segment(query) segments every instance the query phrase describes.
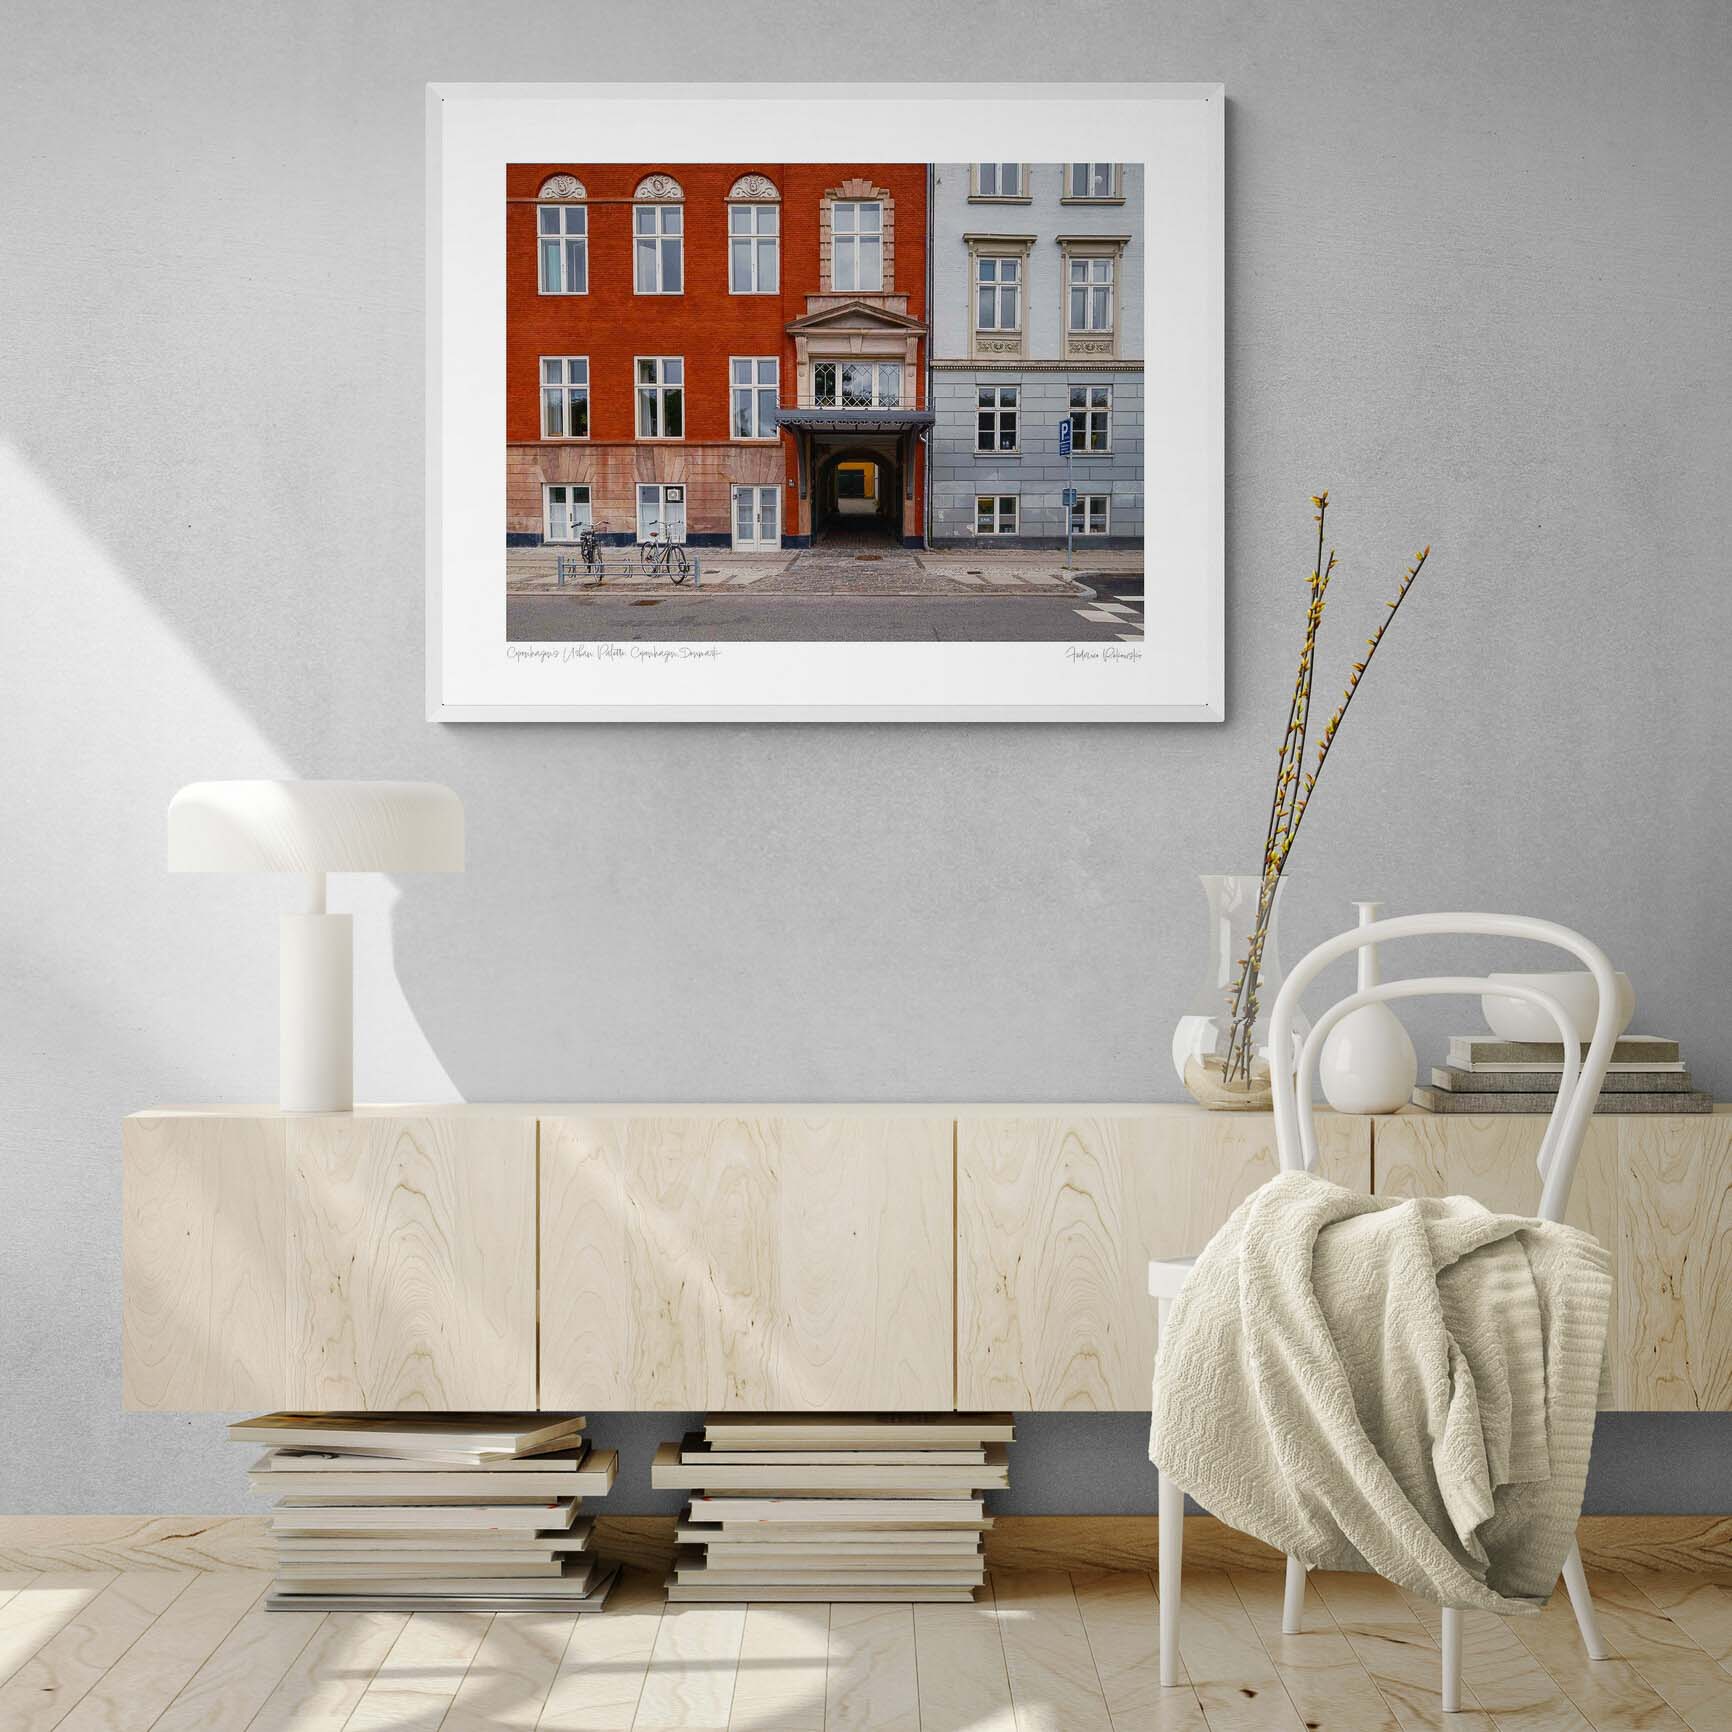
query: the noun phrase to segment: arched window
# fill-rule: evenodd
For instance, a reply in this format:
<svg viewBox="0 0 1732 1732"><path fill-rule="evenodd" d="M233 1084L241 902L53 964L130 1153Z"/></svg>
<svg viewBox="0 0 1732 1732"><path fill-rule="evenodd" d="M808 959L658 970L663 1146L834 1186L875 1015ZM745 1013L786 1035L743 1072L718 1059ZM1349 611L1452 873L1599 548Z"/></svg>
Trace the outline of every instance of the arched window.
<svg viewBox="0 0 1732 1732"><path fill-rule="evenodd" d="M682 294L683 286L683 190L677 180L663 172L643 176L634 192L633 227L634 287L637 294Z"/></svg>
<svg viewBox="0 0 1732 1732"><path fill-rule="evenodd" d="M550 175L542 182L535 206L535 272L542 294L589 294L589 205L582 203L588 195L577 175Z"/></svg>
<svg viewBox="0 0 1732 1732"><path fill-rule="evenodd" d="M762 174L742 174L730 188L728 213L730 294L773 294L779 291L779 193L774 183Z"/></svg>
<svg viewBox="0 0 1732 1732"><path fill-rule="evenodd" d="M560 173L548 177L539 188L537 214L539 291L543 294L587 294L587 207L581 202L588 196L585 186L575 175Z"/></svg>

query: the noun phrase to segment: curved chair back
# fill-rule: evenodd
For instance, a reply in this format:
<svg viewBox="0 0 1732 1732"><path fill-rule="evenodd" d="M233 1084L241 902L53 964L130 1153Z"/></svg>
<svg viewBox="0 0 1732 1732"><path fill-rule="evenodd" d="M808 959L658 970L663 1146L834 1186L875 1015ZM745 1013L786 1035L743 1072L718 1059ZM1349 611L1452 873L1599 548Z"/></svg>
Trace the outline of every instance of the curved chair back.
<svg viewBox="0 0 1732 1732"><path fill-rule="evenodd" d="M1539 1217L1553 1222L1563 1219L1576 1167L1617 1038L1617 982L1609 960L1595 944L1566 927L1531 917L1477 913L1436 913L1394 917L1359 926L1317 946L1289 973L1276 998L1270 1022L1272 1089L1278 1154L1283 1169L1317 1169L1318 1155L1313 1106L1314 1075L1323 1040L1341 1018L1362 1005L1418 996L1491 993L1521 999L1546 1011L1558 1027L1564 1055L1558 1095L1536 1161L1543 1180ZM1527 939L1547 943L1572 954L1594 975L1598 989L1598 1011L1586 1058L1578 1056L1582 1035L1558 1001L1538 989L1479 977L1452 976L1399 980L1351 993L1320 1016L1306 1039L1295 1071L1274 1058L1293 1050L1293 1024L1304 989L1324 967L1364 946L1413 937L1459 934Z"/></svg>

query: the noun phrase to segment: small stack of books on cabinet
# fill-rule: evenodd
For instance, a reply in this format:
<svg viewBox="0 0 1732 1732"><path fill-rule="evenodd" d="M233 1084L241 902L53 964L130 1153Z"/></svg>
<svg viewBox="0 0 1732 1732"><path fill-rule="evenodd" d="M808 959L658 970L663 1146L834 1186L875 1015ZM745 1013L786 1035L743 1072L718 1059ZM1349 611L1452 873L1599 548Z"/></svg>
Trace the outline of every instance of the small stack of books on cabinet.
<svg viewBox="0 0 1732 1732"><path fill-rule="evenodd" d="M667 1589L669 1601L969 1601L984 1579L985 1491L1009 1486L1006 1446L1015 1436L1009 1415L952 1414L896 1416L732 1414L708 1419L703 1432L660 1447L652 1464L652 1486L693 1491L678 1529L679 1549Z"/></svg>
<svg viewBox="0 0 1732 1732"><path fill-rule="evenodd" d="M1415 1088L1412 1103L1435 1113L1487 1114L1506 1113L1549 1113L1555 1105L1563 1063L1563 1043L1513 1041L1488 1034L1452 1037L1448 1065L1431 1070L1432 1086ZM1617 1041L1595 1110L1600 1114L1706 1113L1712 1110L1712 1097L1694 1088L1676 1041L1648 1036L1625 1035Z"/></svg>
<svg viewBox="0 0 1732 1732"><path fill-rule="evenodd" d="M582 1416L543 1414L274 1413L231 1424L229 1438L269 1446L249 1473L250 1486L272 1498L271 1533L277 1547L277 1572L266 1605L271 1610L593 1611L603 1607L617 1571L589 1550L593 1523L579 1514L583 1498L606 1495L617 1472L615 1452L592 1450L582 1436Z"/></svg>

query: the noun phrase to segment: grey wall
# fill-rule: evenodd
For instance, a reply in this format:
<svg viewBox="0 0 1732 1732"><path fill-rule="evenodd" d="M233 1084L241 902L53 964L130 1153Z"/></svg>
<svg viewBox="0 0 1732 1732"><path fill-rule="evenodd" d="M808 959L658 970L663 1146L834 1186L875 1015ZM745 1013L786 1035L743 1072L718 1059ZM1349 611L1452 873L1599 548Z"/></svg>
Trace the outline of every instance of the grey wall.
<svg viewBox="0 0 1732 1732"><path fill-rule="evenodd" d="M1064 30L1049 7L885 1L871 13L825 5L175 4L8 4L0 69L0 620L5 869L0 870L0 1509L207 1511L247 1507L215 1418L122 1417L118 1389L118 1119L145 1102L268 1098L274 1075L273 923L288 886L163 875L162 808L193 777L278 773L436 777L462 790L472 826L467 876L354 891L376 933L394 900L395 980L382 946L362 956L360 1087L374 1099L458 1089L472 1098L1171 1098L1167 1040L1201 963L1197 873L1252 861L1302 612L1309 492L1331 487L1343 554L1323 656L1342 667L1411 548L1438 550L1352 717L1296 856L1285 935L1293 952L1346 922L1350 897L1382 893L1397 908L1493 905L1554 915L1598 935L1638 982L1645 1028L1681 1037L1704 1085L1729 1095L1725 661L1732 638L1732 388L1731 17L1720 0L1648 4L1081 4ZM422 721L422 83L431 78L825 75L845 39L851 75L1221 77L1229 84L1229 713L1215 728L436 728ZM1089 1507L1144 1482L1134 1421L1036 1427L1025 1476ZM1596 1497L1663 1508L1680 1493L1653 1424L1618 1423Z"/></svg>

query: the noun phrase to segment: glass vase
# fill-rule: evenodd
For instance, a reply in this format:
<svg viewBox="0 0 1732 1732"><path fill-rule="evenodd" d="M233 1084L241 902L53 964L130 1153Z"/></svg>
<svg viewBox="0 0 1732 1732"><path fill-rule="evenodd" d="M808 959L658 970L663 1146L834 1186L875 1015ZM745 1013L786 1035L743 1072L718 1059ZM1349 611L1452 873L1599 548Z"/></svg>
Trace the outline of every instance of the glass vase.
<svg viewBox="0 0 1732 1732"><path fill-rule="evenodd" d="M1268 1027L1274 1000L1285 976L1279 962L1278 917L1285 880L1278 882L1266 927L1256 984L1255 1009L1242 1042L1234 1043L1235 1015L1242 1008L1238 989L1242 966L1253 944L1262 882L1261 874L1201 874L1200 881L1207 904L1207 962L1201 983L1174 1032L1172 1054L1177 1075L1193 1099L1210 1110L1268 1111L1272 1105ZM1301 1017L1294 1025L1294 1044L1286 1062L1292 1067L1309 1026Z"/></svg>

